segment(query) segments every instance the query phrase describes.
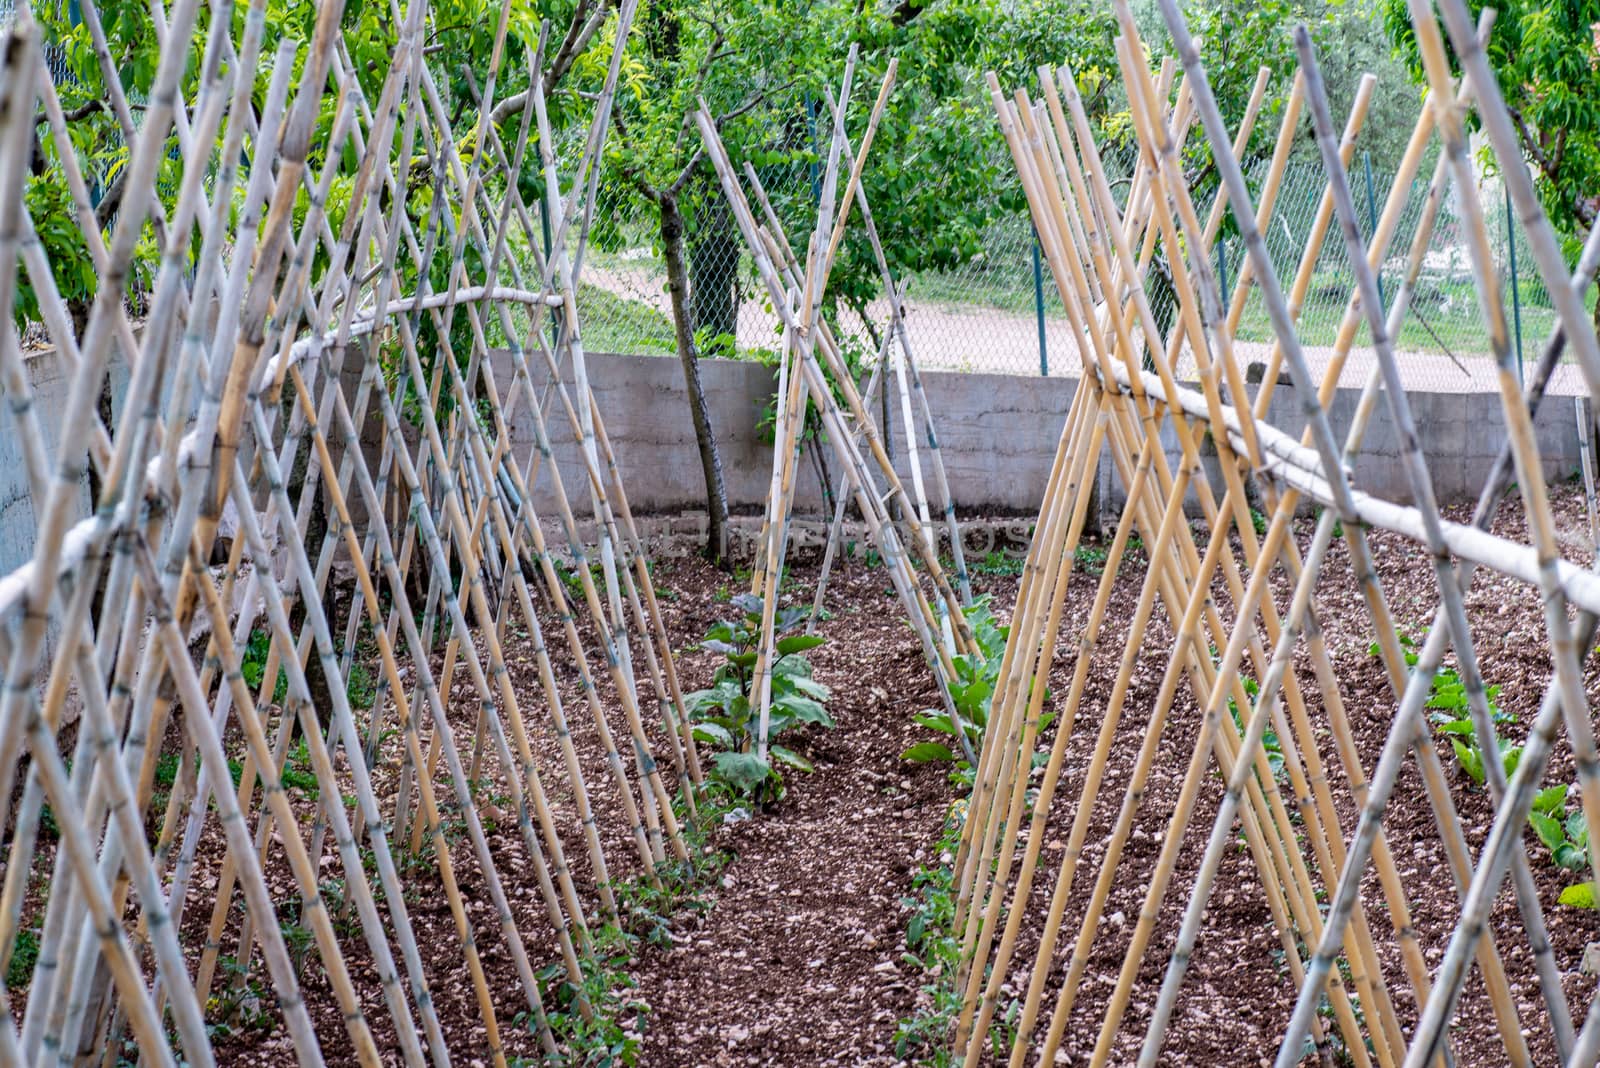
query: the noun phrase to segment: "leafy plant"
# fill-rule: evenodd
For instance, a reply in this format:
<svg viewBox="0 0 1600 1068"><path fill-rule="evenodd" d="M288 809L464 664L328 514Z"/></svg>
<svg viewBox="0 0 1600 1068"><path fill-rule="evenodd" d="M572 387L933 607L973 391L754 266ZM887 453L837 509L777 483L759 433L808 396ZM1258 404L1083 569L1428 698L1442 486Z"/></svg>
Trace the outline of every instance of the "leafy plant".
<svg viewBox="0 0 1600 1068"><path fill-rule="evenodd" d="M297 741L285 762L284 768L280 776L281 783L287 789L299 790L309 798L317 797L320 784L311 768L311 760L306 742L302 739Z"/></svg>
<svg viewBox="0 0 1600 1068"><path fill-rule="evenodd" d="M989 717L991 702L996 688L1009 628L997 623L990 608L991 598L985 594L963 610L975 637L978 651L972 654L961 654L952 658L957 677L950 682L950 693L966 737L975 752L978 748ZM939 761L957 761L957 754L950 746L938 741L925 741L908 748L902 755L903 759L916 763ZM929 708L914 717L919 724L955 740L957 728L946 710ZM1050 714L1041 715L1040 730L1049 724ZM958 764L965 770L966 762L962 759Z"/></svg>
<svg viewBox="0 0 1600 1068"><path fill-rule="evenodd" d="M1025 560L999 550L991 550L981 559L969 564L969 572L976 575L1005 576L1013 576L1020 575L1024 568ZM1080 554L1087 551L1087 547L1079 547ZM1078 559L1081 565L1084 559L1081 554ZM1100 561L1104 560L1103 550L1100 554Z"/></svg>
<svg viewBox="0 0 1600 1068"><path fill-rule="evenodd" d="M794 633L805 621L809 610L801 605L778 609L775 615L776 657L770 667L771 693L768 727L769 760L754 751L760 724L755 691L763 605L760 596L739 593L729 601L742 615L716 623L707 633L700 648L724 655L709 688L688 695L686 702L696 739L713 747L714 777L739 795L757 800L781 798L785 786L777 762L805 771L813 770L810 762L791 749L771 742L786 730L807 723L831 728L835 723L822 703L830 696L829 688L812 678L812 666L802 653L824 643L822 636Z"/></svg>
<svg viewBox="0 0 1600 1068"><path fill-rule="evenodd" d="M11 957L7 966L5 982L8 989L15 993L26 989L31 980L39 952L39 928L29 927L17 931Z"/></svg>
<svg viewBox="0 0 1600 1068"><path fill-rule="evenodd" d="M347 698L352 709L359 710L371 708L376 698L378 688L373 673L362 661L357 660L352 662L346 683Z"/></svg>
<svg viewBox="0 0 1600 1068"><path fill-rule="evenodd" d="M271 632L263 629L252 630L241 659L241 673L246 684L253 690L259 690L265 675L266 666L271 652ZM272 700L281 703L287 692L287 674L280 670L275 681Z"/></svg>
<svg viewBox="0 0 1600 1068"><path fill-rule="evenodd" d="M1100 577L1103 573L1110 552L1106 546L1098 544L1080 543L1074 551L1074 563L1086 574L1092 577Z"/></svg>
<svg viewBox="0 0 1600 1068"><path fill-rule="evenodd" d="M1473 727L1464 683L1453 668L1441 667L1434 676L1431 693L1424 707L1430 710L1429 717L1440 733L1448 736L1457 764L1476 786L1484 785L1486 777L1484 757ZM1522 754L1522 746L1513 744L1507 738L1497 738L1499 756L1507 779L1513 774ZM1500 710L1496 702L1500 686L1486 686L1485 695L1493 723L1497 725L1515 723L1514 715ZM1414 640L1402 634L1399 639L1407 665L1414 666L1418 660ZM1378 656L1378 647L1375 641L1369 647L1369 654Z"/></svg>
<svg viewBox="0 0 1600 1068"><path fill-rule="evenodd" d="M1274 779L1281 783L1285 781L1285 760L1280 739L1273 728L1269 727L1264 730L1261 743ZM1228 701L1229 711L1242 737L1246 729L1246 721L1237 706L1234 698L1230 697ZM1259 693L1259 685L1255 679L1243 676L1241 683L1247 694L1253 700Z"/></svg>
<svg viewBox="0 0 1600 1068"><path fill-rule="evenodd" d="M641 1017L649 1008L633 994L638 981L626 970L630 954L630 938L614 925L594 929L594 952L582 961L582 984L573 983L559 960L548 965L539 975L545 983L544 1000L547 1022L563 1055L561 1063L596 1068L615 1068L637 1064L641 1045L639 1033L624 1026L624 1020ZM530 1023L527 1013L519 1014L517 1022ZM591 1011L586 1014L579 1007L586 1004Z"/></svg>
<svg viewBox="0 0 1600 1068"><path fill-rule="evenodd" d="M1549 849L1553 861L1560 868L1577 873L1590 870L1589 836L1586 818L1580 807L1568 813L1567 802L1571 787L1559 784L1540 791L1535 798L1529 820L1541 842ZM1561 904L1590 909L1600 907L1593 882L1585 881L1567 887L1561 891L1558 900Z"/></svg>
<svg viewBox="0 0 1600 1068"><path fill-rule="evenodd" d="M953 803L934 853L935 861L913 874L912 893L900 900L909 913L903 962L921 972L929 980L922 988L927 997L919 1002L917 1012L899 1022L895 1036L895 1056L919 1064L943 1067L952 1064L949 1037L962 1003L962 990L957 984L962 961L960 932L955 929L955 885L953 865L967 811L967 801L960 799ZM1019 1002L1015 999L995 1016L989 1030L989 1044L996 1060L1003 1058L1013 1036Z"/></svg>

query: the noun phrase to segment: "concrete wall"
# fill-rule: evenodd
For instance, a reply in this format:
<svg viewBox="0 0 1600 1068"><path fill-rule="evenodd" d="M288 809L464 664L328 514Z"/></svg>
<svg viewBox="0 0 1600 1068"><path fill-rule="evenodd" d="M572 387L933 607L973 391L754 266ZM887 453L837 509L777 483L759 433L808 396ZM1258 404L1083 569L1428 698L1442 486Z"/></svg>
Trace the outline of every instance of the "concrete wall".
<svg viewBox="0 0 1600 1068"><path fill-rule="evenodd" d="M939 434L955 499L963 512L1027 515L1036 512L1076 379L928 372L922 376ZM636 512L669 512L704 509L703 481L679 363L669 357L591 356L590 374ZM771 451L756 426L775 385L773 370L754 363L707 360L700 365L732 510L751 512L764 508L770 477ZM1475 500L1505 436L1496 394L1412 393L1410 399L1440 498L1445 502ZM1409 501L1411 497L1386 405L1380 404L1355 473L1360 488L1392 500ZM1536 425L1547 476L1564 479L1580 469L1572 400L1557 396L1543 404ZM1278 389L1269 417L1281 429L1298 436L1305 424L1292 386ZM1341 444L1360 392L1340 389L1329 412ZM802 464L798 507L807 513L821 509L821 497L812 466ZM1108 455L1101 464L1102 496L1107 507L1117 508L1122 494ZM551 427L570 493L577 452ZM907 473L898 404L893 412L897 466ZM513 423L518 442L532 441L531 419L525 414ZM1169 424L1164 439L1170 459L1177 461L1178 444ZM509 381L509 365L498 380Z"/></svg>
<svg viewBox="0 0 1600 1068"><path fill-rule="evenodd" d="M1076 383L1073 379L930 372L923 376L958 508L966 514L1029 516L1035 514ZM636 514L674 513L704 509L703 481L678 360L660 357L593 355L590 359L591 378ZM754 363L708 360L701 367L731 506L736 513L758 514L765 507L772 453L757 425L775 386L773 370ZM1498 397L1491 394L1415 393L1410 395L1439 495L1445 502L1474 500L1504 437ZM8 404L0 403L0 574L24 563L32 553L35 521L14 418ZM1387 410L1381 407L1356 472L1360 488L1390 499L1410 500ZM1544 404L1536 424L1547 476L1564 479L1579 469L1576 426L1570 399L1558 396ZM39 420L53 448L69 383L52 351L27 359ZM579 515L589 510L576 447L563 407L554 406L549 426L562 478ZM1291 387L1280 387L1270 414L1277 426L1298 435L1303 422ZM802 464L798 490L800 514L820 513L823 499L809 459ZM1115 520L1121 489L1107 455L1101 462L1102 514ZM1353 413L1357 391L1340 391L1329 413L1341 441ZM523 402L512 424L517 454L523 458L534 438L532 418ZM555 516L547 472L541 475L535 501L547 519ZM898 403L893 413L896 455L903 475L908 473ZM377 424L373 415L363 433L370 459L377 460ZM497 356L497 382L512 382L508 355ZM125 388L126 370L119 362L111 373L116 396ZM1171 459L1179 454L1169 426L1166 444ZM78 515L87 514L87 492L77 503ZM843 477L829 456L835 478Z"/></svg>
<svg viewBox="0 0 1600 1068"><path fill-rule="evenodd" d="M37 527L36 503L32 499L19 425L13 410L14 397L7 396L0 403L0 574L8 573L32 558ZM72 382L53 348L24 352L24 365L33 397L33 416L43 436L49 470L53 475L65 408ZM113 359L109 372L115 404L120 405L128 380L127 364L118 356ZM87 476L73 503L72 522L88 515L89 501Z"/></svg>
<svg viewBox="0 0 1600 1068"><path fill-rule="evenodd" d="M922 377L937 426L954 494L963 510L1021 514L1035 512L1074 387L1074 380L930 372ZM670 358L602 355L589 357L590 377L636 513L704 509L704 484L679 361ZM755 363L706 359L700 366L731 508L736 512L763 510L771 477L771 445L762 439L757 423L775 388L775 371ZM813 512L823 506L818 481L809 459L804 459L798 489L800 510ZM563 416L562 439L552 423L551 435L571 493L577 455ZM532 417L524 413L512 422L520 453L533 438ZM897 398L893 414L897 464L909 478ZM509 381L509 360L504 356L496 380ZM830 452L828 459L834 478L843 478Z"/></svg>

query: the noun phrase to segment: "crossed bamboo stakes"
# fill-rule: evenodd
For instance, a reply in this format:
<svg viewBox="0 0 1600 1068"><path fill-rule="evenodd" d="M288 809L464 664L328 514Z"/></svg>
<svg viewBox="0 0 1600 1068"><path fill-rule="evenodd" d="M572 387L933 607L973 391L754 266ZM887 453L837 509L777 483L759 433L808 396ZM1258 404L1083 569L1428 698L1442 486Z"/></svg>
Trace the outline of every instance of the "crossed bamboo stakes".
<svg viewBox="0 0 1600 1068"><path fill-rule="evenodd" d="M949 691L956 676L953 657L974 651L974 636L963 610L972 600L955 509L933 419L903 320L902 291L891 273L860 179L894 81L898 64L891 60L855 153L844 124L857 57L851 49L838 99L827 96L832 122L815 226L803 262L797 255L754 168L747 163L743 174L762 211L758 217L723 143L716 119L703 102L694 115L706 152L769 299L784 329L779 355L774 457L767 507L757 544L751 589L763 606L755 672L756 754L766 758L771 704L770 673L778 655L776 624L778 595L785 564L808 402L817 408L825 439L844 471L848 493L840 494L828 531L822 571L811 602L810 625L816 624L849 502L856 504L929 665L960 747L970 762L977 759ZM848 371L838 332L822 313L827 286L852 208L858 208L891 313L865 396ZM909 491L895 468L884 433L871 416L872 399L892 375L897 392L912 479ZM918 437L925 441L939 507L937 521L949 539L954 575L949 574L939 551L940 538L927 487ZM845 159L851 160L842 195L838 187ZM921 563L925 582L912 561Z"/></svg>
<svg viewBox="0 0 1600 1068"><path fill-rule="evenodd" d="M962 998L952 1048L969 1066L984 1060L998 1012L1012 1011L1011 1065L1057 1063L1058 1050L1101 1063L1160 1064L1189 986L1224 856L1242 835L1297 1001L1269 1039L1280 1067L1300 1063L1310 1043L1360 1064L1533 1063L1524 1030L1548 1032L1563 1063L1591 1064L1600 1045L1600 1017L1589 1011L1576 1030L1523 844L1523 829L1558 732L1574 751L1586 815L1600 798L1581 664L1594 639L1593 575L1559 558L1532 418L1556 363L1570 353L1595 388L1597 340L1582 305L1600 257L1595 236L1570 277L1517 150L1514 131L1479 43L1491 19L1474 28L1459 0L1438 5L1467 80L1453 85L1433 8L1411 4L1430 92L1375 230L1364 245L1345 171L1371 97L1368 78L1339 134L1307 34L1297 35L1300 61L1256 195L1242 173L1269 75L1263 71L1238 129L1227 130L1177 5L1160 5L1181 62L1150 71L1129 6L1119 1L1118 53L1141 155L1125 199L1116 199L1070 68L1040 69L1040 102L989 79L992 98L1083 361L1083 379L1066 420L1026 566L956 862ZM1507 442L1468 525L1443 520L1392 348L1452 186L1497 360ZM1553 680L1514 774L1506 777L1463 596L1479 566L1536 586L1546 607ZM1559 324L1524 386L1518 379L1462 125L1469 106L1483 122L1558 308ZM1317 585L1332 539L1342 532L1393 698L1388 739L1376 767L1364 767L1319 618ZM1453 882L1458 919L1441 961L1431 966L1413 926L1407 888L1382 820L1406 760L1413 757ZM1423 708L1446 651L1453 651L1497 814L1487 845L1472 855ZM1369 528L1394 530L1428 549L1439 594L1439 609L1414 665L1408 665L1366 539ZM1308 112L1329 180L1299 265L1285 290L1264 245L1294 135ZM1087 622L1065 631L1061 622L1095 467L1107 448L1127 495ZM1336 226L1355 280L1326 375L1313 379L1294 326L1331 226ZM1361 493L1349 475L1380 403L1395 426L1414 503L1405 507ZM1540 995L1536 1013L1520 1011L1488 913L1508 877ZM1149 811L1145 791L1172 744L1169 723L1184 680L1202 714L1170 813ZM1357 332L1364 325L1378 357L1343 443L1334 438L1326 413ZM1253 286L1276 335L1269 362L1254 398L1241 379L1233 339ZM1477 971L1501 1048L1454 1048L1449 1028L1467 976ZM1130 708L1130 690L1158 606L1174 634L1153 706ZM1077 653L1040 778L1032 775L1048 675L1064 640ZM1248 256L1226 307L1207 254L1225 214L1231 214ZM1221 183L1204 218L1184 177L1182 150L1198 122ZM1137 535L1149 561L1127 629L1107 616L1117 571ZM1163 338L1142 283L1158 247L1169 254L1179 316ZM1413 193L1422 201L1401 284L1385 304L1376 282ZM1284 367L1308 427L1300 442L1271 425L1266 415ZM1513 481L1529 520L1528 546L1486 533ZM1131 867L1145 892L1127 925L1105 923L1113 885ZM1122 962L1109 995L1085 983L1095 949L1111 947ZM1098 802L1117 812L1111 832L1096 844L1098 872L1080 872ZM1095 654L1119 661L1104 705L1085 696ZM1303 500L1322 508L1309 547L1297 543L1290 524ZM1122 788L1104 788L1113 752L1136 745ZM1412 184L1434 136L1443 146L1430 182ZM1127 856L1130 839L1155 831L1155 861ZM1176 940L1156 938L1159 917L1182 911ZM1179 385L1174 373L1183 354L1193 357L1196 384ZM1281 746L1281 779L1262 748L1269 729ZM1210 439L1222 485L1207 476L1199 449ZM1046 866L1045 840L1066 834L1058 864ZM1064 770L1071 752L1083 778L1074 791ZM1252 524L1252 500L1268 514L1263 535ZM1204 516L1197 534L1184 514L1186 501ZM1177 441L1175 464L1160 442L1163 428ZM1139 975L1154 962L1160 984Z"/></svg>
<svg viewBox="0 0 1600 1068"><path fill-rule="evenodd" d="M197 0L179 0L157 17L162 58L138 129L113 69L104 80L127 142L130 190L109 245L102 237L30 13L20 6L5 48L0 215L0 297L10 300L24 270L72 388L53 455L32 409L16 328L0 330L0 367L40 517L33 560L0 581L7 686L0 702L0 786L18 791L0 908L0 976L29 921L38 953L28 990L0 997L0 1060L98 1060L130 1035L150 1063L215 1064L210 1030L223 992L271 988L260 1010L280 1017L298 1062L449 1063L457 1055L507 1062L503 1029L525 1012L544 1052L555 1050L538 971L547 956L577 988L575 1011L592 1014L582 989L592 921L615 921L614 879L658 880L663 863L692 864L682 823L695 819L700 766L642 543L588 378L574 290L594 211L594 184L634 2L617 12L612 60L579 160L556 160L542 91L543 41L530 59L531 95L514 142L489 123L510 26L504 6L478 98L468 162L424 56L433 26L425 3L389 8L398 37L377 98L365 94L340 34L341 3L321 6L312 41L270 44L262 4L250 4L236 38L224 4L201 37ZM85 332L74 333L20 191L39 109L102 282ZM444 898L479 1020L470 1034L446 1034L433 997L434 973L408 913L411 890ZM135 241L147 226L163 248L144 330L135 333L124 300ZM507 873L485 826L483 790L502 797L521 857ZM95 406L114 349L132 371L114 429L102 425ZM540 170L554 239L546 256L516 180L530 165ZM203 944L187 955L177 933L202 872L213 900ZM296 811L283 781L291 754L302 754L314 781L315 818ZM313 1025L302 984L316 970L338 1007L336 1034ZM148 192L175 139L187 164L170 209ZM357 657L376 667L378 694L364 718L347 690ZM152 803L169 731L183 738L164 807ZM245 684L244 648L263 629L271 638L258 688ZM507 670L509 643L537 669L538 693L519 692ZM87 518L72 522L86 461L102 489ZM69 693L82 708L69 764L58 735ZM343 619L335 615L334 565L354 573ZM571 437L579 459L563 480L551 443ZM110 63L95 4L84 3L85 22ZM283 916L296 916L309 944L289 946ZM515 981L493 980L486 955L509 961ZM632 855L607 855L603 817ZM197 622L209 628L198 667L189 644ZM416 183L432 187L427 209L407 211ZM575 672L582 708L571 708L560 679ZM190 52L200 59L194 93L182 92ZM573 495L598 534L587 551ZM53 855L40 837L47 813L59 833ZM513 425L532 428L533 442L518 456ZM311 148L321 112L334 115L324 141ZM602 754L586 769L575 732ZM215 822L226 849L201 855Z"/></svg>

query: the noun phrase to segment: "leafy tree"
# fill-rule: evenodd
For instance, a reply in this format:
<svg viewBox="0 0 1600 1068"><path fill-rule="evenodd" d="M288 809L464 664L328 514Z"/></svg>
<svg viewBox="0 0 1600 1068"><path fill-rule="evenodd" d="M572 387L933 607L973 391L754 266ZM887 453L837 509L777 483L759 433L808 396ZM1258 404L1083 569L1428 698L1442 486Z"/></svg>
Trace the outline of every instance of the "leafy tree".
<svg viewBox="0 0 1600 1068"><path fill-rule="evenodd" d="M1531 165L1543 205L1556 229L1568 237L1570 257L1576 258L1578 240L1595 224L1600 171L1600 51L1595 28L1600 19L1600 5L1590 0L1495 0L1497 15L1487 45L1487 54L1519 136L1526 161ZM1383 0L1387 27L1396 49L1419 84L1426 81L1405 0ZM1459 65L1446 34L1445 43L1453 71L1459 75ZM1479 0L1468 0L1474 19L1485 5Z"/></svg>
<svg viewBox="0 0 1600 1068"><path fill-rule="evenodd" d="M607 200L617 209L596 224L595 241L619 247L633 237L614 225L641 210L653 225L652 240L664 262L678 356L682 360L711 514L710 556L719 555L726 505L715 439L699 382L698 359L705 354L733 354L738 307L747 286L738 274L742 244L688 113L704 98L736 167L750 161L761 174L793 242L802 243L816 222L815 186L831 123L826 101L839 83L850 47L861 50L848 126L857 137L888 63L898 56L900 75L862 181L895 274L956 267L982 252L985 230L999 218L1025 209L1020 192L1007 180L1010 164L981 76L992 66L1014 83L1034 78L1032 66L1071 56L1102 88L1089 94L1098 109L1110 96L1112 17L1090 0L1056 4L991 0L905 0L891 7L821 0L800 4L750 0L712 5L704 0L671 0L647 8L632 39L605 173ZM863 312L882 286L866 233L852 224L830 282L829 297Z"/></svg>

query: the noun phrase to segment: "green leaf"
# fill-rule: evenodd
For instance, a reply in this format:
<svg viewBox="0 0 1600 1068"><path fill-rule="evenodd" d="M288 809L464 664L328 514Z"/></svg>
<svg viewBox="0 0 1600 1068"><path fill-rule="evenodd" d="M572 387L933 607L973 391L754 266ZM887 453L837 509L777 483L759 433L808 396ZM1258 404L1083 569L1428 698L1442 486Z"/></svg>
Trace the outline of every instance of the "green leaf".
<svg viewBox="0 0 1600 1068"><path fill-rule="evenodd" d="M802 722L833 726L834 722L824 707L813 699L796 694L789 694L774 699L773 706L790 714L797 720Z"/></svg>
<svg viewBox="0 0 1600 1068"><path fill-rule="evenodd" d="M938 761L954 761L954 754L950 749L941 743L928 741L916 744L902 753L902 759L915 763L926 763Z"/></svg>
<svg viewBox="0 0 1600 1068"><path fill-rule="evenodd" d="M800 675L788 676L775 674L775 686L780 679L795 691L805 694L818 700L825 700L831 696L830 688L807 676Z"/></svg>
<svg viewBox="0 0 1600 1068"><path fill-rule="evenodd" d="M803 757L784 746L772 745L769 751L773 757L782 762L803 771L810 772L814 770L813 765Z"/></svg>
<svg viewBox="0 0 1600 1068"><path fill-rule="evenodd" d="M776 644L776 649L780 655L786 656L804 651L822 645L826 639L819 635L796 634L779 639Z"/></svg>
<svg viewBox="0 0 1600 1068"><path fill-rule="evenodd" d="M812 668L809 662L803 656L788 656L779 660L773 668L774 677L785 677L797 680L804 679L811 682ZM813 681L814 685L826 691L827 687Z"/></svg>
<svg viewBox="0 0 1600 1068"><path fill-rule="evenodd" d="M743 793L751 793L763 783L773 771L767 761L753 753L731 752L721 752L713 756L716 767L716 775Z"/></svg>
<svg viewBox="0 0 1600 1068"><path fill-rule="evenodd" d="M1562 890L1558 898L1559 903L1567 906L1586 909L1594 909L1600 906L1597 902L1595 886L1592 882L1585 882L1569 886Z"/></svg>
<svg viewBox="0 0 1600 1068"><path fill-rule="evenodd" d="M1485 774L1480 754L1477 750L1466 745L1452 737L1451 744L1459 764L1474 784L1482 786L1485 780Z"/></svg>
<svg viewBox="0 0 1600 1068"><path fill-rule="evenodd" d="M734 739L730 731L723 727L713 723L702 723L694 726L693 735L697 741L704 742L726 748L732 748L735 744Z"/></svg>
<svg viewBox="0 0 1600 1068"><path fill-rule="evenodd" d="M1588 841L1588 830L1584 812L1580 809L1573 812L1567 819L1566 824L1567 836L1575 843L1583 847L1587 847Z"/></svg>
<svg viewBox="0 0 1600 1068"><path fill-rule="evenodd" d="M1561 846L1566 844L1566 836L1561 824L1555 819L1547 815L1535 812L1530 814L1529 819L1540 841L1554 854Z"/></svg>
<svg viewBox="0 0 1600 1068"><path fill-rule="evenodd" d="M1570 841L1564 841L1553 850L1553 857L1558 867L1574 871L1581 871L1588 866L1588 859L1585 851Z"/></svg>
<svg viewBox="0 0 1600 1068"><path fill-rule="evenodd" d="M1564 785L1557 785L1542 790L1536 795L1533 805L1534 811L1549 816L1554 816L1563 810L1568 788Z"/></svg>

